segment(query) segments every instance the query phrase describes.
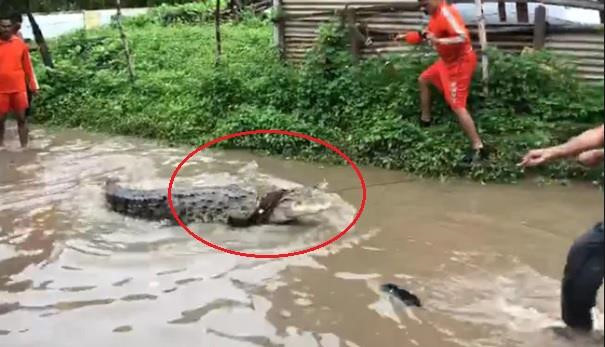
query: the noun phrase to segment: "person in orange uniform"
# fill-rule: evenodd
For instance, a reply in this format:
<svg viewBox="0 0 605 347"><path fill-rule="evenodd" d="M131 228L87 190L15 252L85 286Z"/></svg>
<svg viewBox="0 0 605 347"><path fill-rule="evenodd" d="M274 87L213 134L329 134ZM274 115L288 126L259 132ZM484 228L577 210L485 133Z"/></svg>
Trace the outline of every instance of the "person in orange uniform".
<svg viewBox="0 0 605 347"><path fill-rule="evenodd" d="M15 13L17 14L14 14L12 19L14 24L13 33L15 35L25 42L27 43L24 38L21 32L22 20L22 15L19 13ZM30 88L27 88L27 93L29 106L26 111L25 114L28 119L31 114L32 94ZM35 70L33 73L35 74Z"/></svg>
<svg viewBox="0 0 605 347"><path fill-rule="evenodd" d="M33 69L29 53L29 47L19 38L13 32L15 24L9 15L9 17L0 17L0 146L4 146L5 121L9 112L13 111L17 119L19 137L22 148L27 147L28 143L28 133L27 120L25 114L29 106L27 93L28 87L32 94L36 95L39 88Z"/></svg>
<svg viewBox="0 0 605 347"><path fill-rule="evenodd" d="M477 64L477 57L472 47L469 32L459 12L455 7L450 5L444 0L420 0L422 9L431 16L427 27L422 33L422 37L434 46L439 56L438 60L420 75L419 82L422 109L421 124L427 127L431 122L431 99L430 84L434 85L443 95L448 104L457 116L461 126L471 142L471 151L465 156L464 161L468 163L486 158L486 153L483 143L478 133L474 122L467 108L467 100L471 83ZM409 43L411 39L404 34L399 34L396 39L406 39Z"/></svg>

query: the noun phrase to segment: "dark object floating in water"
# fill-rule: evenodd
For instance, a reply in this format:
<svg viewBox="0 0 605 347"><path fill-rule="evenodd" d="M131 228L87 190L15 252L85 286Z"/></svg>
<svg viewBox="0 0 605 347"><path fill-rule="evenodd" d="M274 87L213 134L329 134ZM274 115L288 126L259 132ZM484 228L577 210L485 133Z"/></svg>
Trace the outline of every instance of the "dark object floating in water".
<svg viewBox="0 0 605 347"><path fill-rule="evenodd" d="M421 301L417 296L402 288L392 283L388 283L381 285L381 290L386 293L392 295L400 300L408 306L422 307Z"/></svg>

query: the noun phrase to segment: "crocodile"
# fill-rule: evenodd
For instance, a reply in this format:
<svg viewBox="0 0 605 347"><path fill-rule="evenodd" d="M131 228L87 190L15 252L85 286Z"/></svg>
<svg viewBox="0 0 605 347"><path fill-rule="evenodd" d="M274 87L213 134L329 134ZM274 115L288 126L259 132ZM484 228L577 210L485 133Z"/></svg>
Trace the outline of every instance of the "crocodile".
<svg viewBox="0 0 605 347"><path fill-rule="evenodd" d="M306 215L318 213L328 208L330 204L326 198L325 191L326 184L299 187L288 189L275 188L262 195L253 187L246 187L236 184L228 184L220 186L212 186L192 187L185 189L172 189L172 201L174 209L182 222L188 224L197 222L202 223L218 223L236 227L246 227L265 224L293 224L299 222L299 218ZM105 184L105 199L107 204L112 211L131 217L153 221L166 221L175 223L176 220L171 212L167 189L157 189L145 190L123 187L117 178L109 178Z"/></svg>

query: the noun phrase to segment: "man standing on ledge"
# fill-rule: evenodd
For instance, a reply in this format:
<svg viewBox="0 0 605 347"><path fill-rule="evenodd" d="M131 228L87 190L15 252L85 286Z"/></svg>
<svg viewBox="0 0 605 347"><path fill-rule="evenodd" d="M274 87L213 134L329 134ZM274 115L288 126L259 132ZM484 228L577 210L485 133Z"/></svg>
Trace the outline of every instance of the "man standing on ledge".
<svg viewBox="0 0 605 347"><path fill-rule="evenodd" d="M5 121L9 112L13 111L17 119L19 137L22 148L27 147L28 141L28 134L27 121L25 113L29 106L27 93L28 87L32 94L36 95L39 88L33 69L30 58L28 46L19 38L13 34L15 24L9 15L9 17L0 17L0 147L4 145Z"/></svg>
<svg viewBox="0 0 605 347"><path fill-rule="evenodd" d="M446 101L456 115L461 126L471 142L471 150L463 159L465 163L473 163L486 157L484 146L475 126L473 119L467 109L467 100L472 79L477 63L477 57L472 47L469 33L462 17L455 7L451 6L444 0L419 0L424 11L431 16L428 25L423 35L435 48L439 56L438 60L419 76L419 83L422 109L421 122L422 126L429 126L431 122L431 97L430 84L434 85L444 96ZM397 39L403 39L405 34L397 35Z"/></svg>
<svg viewBox="0 0 605 347"><path fill-rule="evenodd" d="M568 253L561 290L561 302L562 318L567 326L578 332L590 332L593 328L593 323L591 311L596 304L596 297L603 280L604 272L604 264L605 238L602 220L590 230L576 239ZM529 151L519 165L526 167L536 166L552 160L577 156L579 162L587 166L596 166L603 163L604 155L604 125L589 130L561 145Z"/></svg>

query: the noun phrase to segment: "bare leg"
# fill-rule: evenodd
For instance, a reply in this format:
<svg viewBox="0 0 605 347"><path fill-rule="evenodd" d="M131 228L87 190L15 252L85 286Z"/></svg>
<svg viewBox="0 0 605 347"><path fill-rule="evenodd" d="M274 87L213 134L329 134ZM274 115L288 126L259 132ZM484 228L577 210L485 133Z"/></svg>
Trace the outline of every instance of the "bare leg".
<svg viewBox="0 0 605 347"><path fill-rule="evenodd" d="M4 145L5 124L7 114L6 115L0 115L0 147L3 147Z"/></svg>
<svg viewBox="0 0 605 347"><path fill-rule="evenodd" d="M470 114L466 108L460 108L454 110L454 111L458 118L460 124L466 134L469 138L471 142L472 148L476 150L483 148L483 144L477 131L473 120Z"/></svg>
<svg viewBox="0 0 605 347"><path fill-rule="evenodd" d="M418 78L421 98L421 108L422 112L421 119L424 122L430 122L432 117L431 116L431 94L429 82L420 78Z"/></svg>
<svg viewBox="0 0 605 347"><path fill-rule="evenodd" d="M27 120L25 115L25 111L18 111L17 113L16 111L16 116L17 120L19 137L21 146L23 148L27 147L28 143L28 129Z"/></svg>

